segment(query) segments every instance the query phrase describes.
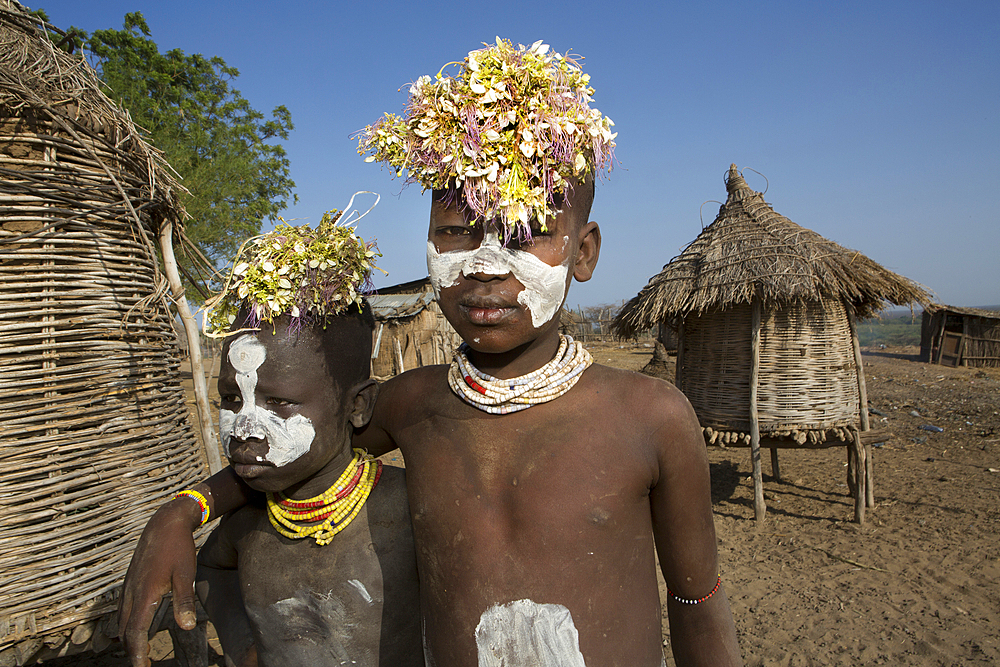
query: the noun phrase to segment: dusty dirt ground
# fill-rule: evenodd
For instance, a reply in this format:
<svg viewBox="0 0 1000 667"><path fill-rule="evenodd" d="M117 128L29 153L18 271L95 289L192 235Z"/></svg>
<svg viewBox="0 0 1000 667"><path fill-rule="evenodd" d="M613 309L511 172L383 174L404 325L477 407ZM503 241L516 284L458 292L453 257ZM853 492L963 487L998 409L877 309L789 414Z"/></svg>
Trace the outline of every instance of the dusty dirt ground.
<svg viewBox="0 0 1000 667"><path fill-rule="evenodd" d="M722 577L730 600L746 665L810 666L874 664L936 666L1000 664L1000 416L1000 369L957 369L919 363L915 347L866 351L864 361L873 424L890 429L892 438L874 451L876 507L869 509L864 527L853 523L853 503L846 485L846 449L781 451L782 482L772 479L768 456L763 457L767 517L761 526L754 522L748 448L708 448ZM644 367L652 353L651 346L588 344L598 362L637 371ZM80 656L46 664L87 667L122 667L127 664L119 647L113 646L99 656ZM156 667L175 667L168 637L163 632L153 640ZM664 618L664 643L671 666L668 629ZM672 379L672 359L662 373ZM922 429L924 425L942 428L942 433Z"/></svg>

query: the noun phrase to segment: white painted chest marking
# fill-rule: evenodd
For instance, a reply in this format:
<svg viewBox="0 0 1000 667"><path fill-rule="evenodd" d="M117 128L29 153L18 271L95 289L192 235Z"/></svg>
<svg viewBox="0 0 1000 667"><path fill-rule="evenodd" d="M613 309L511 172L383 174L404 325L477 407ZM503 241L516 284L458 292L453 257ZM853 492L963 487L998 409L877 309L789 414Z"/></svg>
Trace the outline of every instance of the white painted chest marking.
<svg viewBox="0 0 1000 667"><path fill-rule="evenodd" d="M428 270L435 295L440 296L440 290L456 284L459 276L480 273L488 275L502 275L511 274L526 287L517 296L517 301L531 312L533 326L538 329L556 314L566 294L566 279L568 271L568 258L560 265L553 267L528 252L503 247L496 232L487 233L477 250L459 250L439 253L432 241L428 241L427 254ZM570 238L563 237L564 250Z"/></svg>
<svg viewBox="0 0 1000 667"><path fill-rule="evenodd" d="M237 413L221 408L219 417L220 435L227 458L229 454L229 441L232 436L244 440L252 438L266 439L269 449L262 459L279 467L291 462L308 452L315 435L315 431L309 419L301 415L294 415L287 420L270 411L256 405L255 394L258 381L258 371L266 359L266 349L253 334L243 334L229 346L228 359L236 371L236 380L242 399L241 410Z"/></svg>
<svg viewBox="0 0 1000 667"><path fill-rule="evenodd" d="M540 604L524 599L501 605L495 605L484 612L476 629L476 639L478 655L478 667L585 667L584 659L579 647L579 637L570 612L566 607L556 604Z"/></svg>

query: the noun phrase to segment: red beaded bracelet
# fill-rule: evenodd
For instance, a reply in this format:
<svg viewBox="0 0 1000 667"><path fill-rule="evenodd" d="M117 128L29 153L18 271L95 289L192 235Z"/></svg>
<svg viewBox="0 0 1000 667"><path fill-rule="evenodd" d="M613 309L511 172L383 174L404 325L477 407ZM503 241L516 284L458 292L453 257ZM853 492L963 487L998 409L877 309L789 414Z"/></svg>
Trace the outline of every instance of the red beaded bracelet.
<svg viewBox="0 0 1000 667"><path fill-rule="evenodd" d="M721 575L720 575L715 586L710 593L703 597L696 599L686 599L678 596L668 589L667 588L668 595L678 602L685 604L694 605L705 601L712 597L718 590L721 584Z"/></svg>

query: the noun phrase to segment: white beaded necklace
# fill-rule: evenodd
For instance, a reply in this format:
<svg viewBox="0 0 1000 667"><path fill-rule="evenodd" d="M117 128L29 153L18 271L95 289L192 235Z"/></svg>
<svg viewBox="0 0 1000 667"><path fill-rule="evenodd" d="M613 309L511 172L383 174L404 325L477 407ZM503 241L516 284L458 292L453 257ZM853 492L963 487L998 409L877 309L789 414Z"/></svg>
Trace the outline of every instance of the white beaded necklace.
<svg viewBox="0 0 1000 667"><path fill-rule="evenodd" d="M466 356L467 345L463 343L456 351L448 373L449 384L454 393L470 405L492 414L506 414L519 411L555 399L570 390L577 382L583 373L593 362L593 358L580 342L574 341L571 337L560 334L560 345L555 357L544 366L528 374L505 380L483 373L473 366Z"/></svg>

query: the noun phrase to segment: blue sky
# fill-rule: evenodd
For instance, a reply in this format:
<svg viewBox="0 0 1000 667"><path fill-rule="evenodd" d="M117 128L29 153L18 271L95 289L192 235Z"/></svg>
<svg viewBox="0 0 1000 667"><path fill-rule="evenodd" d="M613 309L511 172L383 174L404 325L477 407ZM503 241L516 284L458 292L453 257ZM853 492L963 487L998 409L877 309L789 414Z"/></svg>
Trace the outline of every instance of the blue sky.
<svg viewBox="0 0 1000 667"><path fill-rule="evenodd" d="M241 72L235 84L252 105L265 112L282 103L290 109L295 129L286 145L300 202L282 215L315 223L325 209L342 208L355 190L375 190L383 201L358 227L363 236L377 238L389 276L376 282L382 286L423 277L429 197L376 165L362 163L349 136L387 111L400 111L409 82L500 36L525 45L541 39L558 51L582 54L596 90L595 105L616 122L618 164L609 179L599 183L592 218L601 223L604 239L600 265L592 281L572 287L567 305L593 305L629 299L714 218L725 195L723 177L732 162L779 213L930 288L943 303L962 306L1000 305L1000 222L997 179L1000 133L1000 1L984 1L704 2L434 2L235 3L144 0L52 0L28 6L45 9L59 28L120 28L125 12L142 11L160 48L220 56Z"/></svg>

